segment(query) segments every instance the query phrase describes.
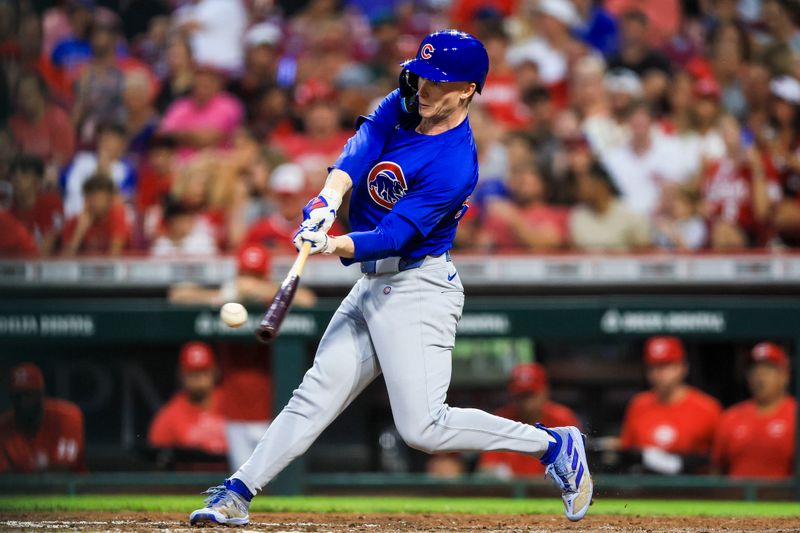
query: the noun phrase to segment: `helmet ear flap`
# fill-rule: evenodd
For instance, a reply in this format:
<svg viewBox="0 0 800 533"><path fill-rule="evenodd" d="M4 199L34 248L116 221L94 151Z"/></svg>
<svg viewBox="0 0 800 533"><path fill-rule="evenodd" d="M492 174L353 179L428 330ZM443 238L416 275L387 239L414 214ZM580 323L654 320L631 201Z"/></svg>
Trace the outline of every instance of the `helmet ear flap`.
<svg viewBox="0 0 800 533"><path fill-rule="evenodd" d="M419 76L407 69L403 69L399 77L399 84L402 108L407 113L413 113L417 111L417 98L416 98L418 87Z"/></svg>

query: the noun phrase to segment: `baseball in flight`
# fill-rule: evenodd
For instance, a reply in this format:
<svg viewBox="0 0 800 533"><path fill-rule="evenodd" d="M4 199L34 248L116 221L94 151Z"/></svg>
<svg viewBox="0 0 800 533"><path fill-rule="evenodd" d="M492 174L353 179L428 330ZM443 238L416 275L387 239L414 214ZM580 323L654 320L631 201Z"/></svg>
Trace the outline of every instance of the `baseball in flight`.
<svg viewBox="0 0 800 533"><path fill-rule="evenodd" d="M223 305L220 311L220 315L223 322L228 326L233 328L237 328L243 325L247 321L248 313L244 306L239 303L234 302L230 302Z"/></svg>

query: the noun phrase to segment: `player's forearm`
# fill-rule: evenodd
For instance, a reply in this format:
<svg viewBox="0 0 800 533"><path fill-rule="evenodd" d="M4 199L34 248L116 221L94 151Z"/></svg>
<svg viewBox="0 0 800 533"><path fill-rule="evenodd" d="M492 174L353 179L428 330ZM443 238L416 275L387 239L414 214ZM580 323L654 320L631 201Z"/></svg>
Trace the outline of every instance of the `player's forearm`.
<svg viewBox="0 0 800 533"><path fill-rule="evenodd" d="M340 257L347 259L354 258L355 252L355 245L352 239L347 235L343 235L341 236L330 236L329 239L331 239L334 247L331 253Z"/></svg>
<svg viewBox="0 0 800 533"><path fill-rule="evenodd" d="M352 179L348 173L338 168L332 168L328 175L323 191L328 190L334 191L338 195L340 200L352 187Z"/></svg>

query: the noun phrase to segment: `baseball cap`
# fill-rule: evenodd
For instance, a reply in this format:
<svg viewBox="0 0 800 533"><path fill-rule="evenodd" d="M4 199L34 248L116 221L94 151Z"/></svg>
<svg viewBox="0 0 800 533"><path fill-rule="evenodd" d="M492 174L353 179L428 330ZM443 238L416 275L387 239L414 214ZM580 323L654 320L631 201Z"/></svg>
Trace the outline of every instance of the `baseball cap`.
<svg viewBox="0 0 800 533"><path fill-rule="evenodd" d="M303 168L299 164L293 163L283 163L275 168L272 172L270 179L270 187L275 193L284 194L296 194L302 192L305 187L305 176Z"/></svg>
<svg viewBox="0 0 800 533"><path fill-rule="evenodd" d="M245 246L240 249L237 255L238 274L252 274L261 277L265 277L268 273L270 269L270 257L268 251L264 246L256 244L251 244Z"/></svg>
<svg viewBox="0 0 800 533"><path fill-rule="evenodd" d="M282 33L280 27L274 24L265 22L253 26L245 33L244 42L248 48L263 45L276 46L280 41Z"/></svg>
<svg viewBox="0 0 800 533"><path fill-rule="evenodd" d="M785 369L789 368L789 360L783 348L776 344L771 342L761 342L753 347L751 354L751 359L753 363L769 363Z"/></svg>
<svg viewBox="0 0 800 533"><path fill-rule="evenodd" d="M206 343L197 341L193 341L183 345L180 352L179 361L181 370L188 372L213 369L215 365L215 358L211 347Z"/></svg>
<svg viewBox="0 0 800 533"><path fill-rule="evenodd" d="M682 342L677 337L667 336L653 337L647 340L645 346L645 363L648 365L657 365L682 362L685 360L685 351Z"/></svg>
<svg viewBox="0 0 800 533"><path fill-rule="evenodd" d="M508 387L509 392L513 394L538 392L547 387L547 373L543 366L537 363L524 363L516 366L512 369Z"/></svg>
<svg viewBox="0 0 800 533"><path fill-rule="evenodd" d="M611 92L628 94L632 96L640 96L643 90L640 78L634 71L624 68L616 68L607 73L605 77L604 82L607 91Z"/></svg>
<svg viewBox="0 0 800 533"><path fill-rule="evenodd" d="M35 391L44 391L44 380L40 369L34 363L26 362L14 367L11 371L10 376L11 388L12 392Z"/></svg>
<svg viewBox="0 0 800 533"><path fill-rule="evenodd" d="M571 27L578 25L580 22L580 17L572 2L568 0L540 0L538 4L538 11L543 14L550 16L558 20L566 26Z"/></svg>
<svg viewBox="0 0 800 533"><path fill-rule="evenodd" d="M771 94L785 101L796 105L800 103L800 82L793 77L784 75L771 80L770 85Z"/></svg>
<svg viewBox="0 0 800 533"><path fill-rule="evenodd" d="M697 80L693 87L693 92L696 97L703 98L718 99L720 96L720 88L717 82L713 78L705 77Z"/></svg>

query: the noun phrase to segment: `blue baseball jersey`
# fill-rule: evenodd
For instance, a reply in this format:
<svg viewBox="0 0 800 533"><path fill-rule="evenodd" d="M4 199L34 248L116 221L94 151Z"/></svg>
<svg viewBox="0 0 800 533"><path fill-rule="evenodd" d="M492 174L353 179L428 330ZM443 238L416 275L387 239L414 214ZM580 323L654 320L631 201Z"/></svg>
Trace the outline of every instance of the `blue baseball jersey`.
<svg viewBox="0 0 800 533"><path fill-rule="evenodd" d="M475 188L478 178L477 152L468 119L452 129L436 135L425 135L414 131L420 120L420 115L403 113L398 89L388 95L370 117L362 117L357 133L349 140L334 166L348 173L353 181L349 218L356 250L354 261L396 256L414 258L444 253L451 248L458 222L466 210L466 201Z"/></svg>

